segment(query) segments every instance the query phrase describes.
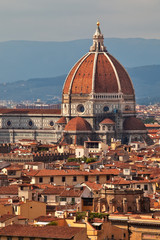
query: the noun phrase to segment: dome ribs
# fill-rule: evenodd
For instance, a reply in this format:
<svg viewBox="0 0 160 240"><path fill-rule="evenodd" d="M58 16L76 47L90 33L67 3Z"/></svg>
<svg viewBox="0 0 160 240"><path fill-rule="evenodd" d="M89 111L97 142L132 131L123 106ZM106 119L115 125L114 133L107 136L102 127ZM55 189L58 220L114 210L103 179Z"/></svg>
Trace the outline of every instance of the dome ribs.
<svg viewBox="0 0 160 240"><path fill-rule="evenodd" d="M92 74L94 59L95 54L90 54L82 63L78 69L75 75L72 86L71 91L71 93L78 94L90 94L92 90Z"/></svg>
<svg viewBox="0 0 160 240"><path fill-rule="evenodd" d="M118 74L120 80L121 88L122 92L127 95L134 95L134 90L131 79L130 78L124 67L111 55L109 53L108 55L113 63L115 67Z"/></svg>
<svg viewBox="0 0 160 240"><path fill-rule="evenodd" d="M117 93L118 91L118 86L116 77L113 69L110 63L107 58L103 53L99 53L97 59L96 69L95 80L95 93Z"/></svg>
<svg viewBox="0 0 160 240"><path fill-rule="evenodd" d="M86 57L84 55L74 66L69 73L65 81L63 89L63 94L68 94L69 92L70 86L72 79L73 76L77 68L81 61L84 61L82 60Z"/></svg>
<svg viewBox="0 0 160 240"><path fill-rule="evenodd" d="M100 93L117 93L121 92L126 95L135 95L134 90L131 79L125 69L113 56L105 52L100 53L88 53L77 62L71 70L66 79L63 90L63 94L90 94L91 92Z"/></svg>

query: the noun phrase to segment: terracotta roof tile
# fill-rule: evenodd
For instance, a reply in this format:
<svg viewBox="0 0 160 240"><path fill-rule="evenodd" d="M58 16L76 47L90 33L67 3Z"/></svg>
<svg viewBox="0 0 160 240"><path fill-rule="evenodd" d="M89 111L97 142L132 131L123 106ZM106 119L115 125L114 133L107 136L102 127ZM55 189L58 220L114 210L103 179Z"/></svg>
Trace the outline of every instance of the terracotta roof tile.
<svg viewBox="0 0 160 240"><path fill-rule="evenodd" d="M1 216L0 217L0 222L2 223L10 219L15 217L17 215L9 214L5 214Z"/></svg>
<svg viewBox="0 0 160 240"><path fill-rule="evenodd" d="M141 120L135 117L130 117L126 118L123 124L124 130L146 130L145 126Z"/></svg>
<svg viewBox="0 0 160 240"><path fill-rule="evenodd" d="M107 53L106 52L107 56L103 53L98 53L97 60L96 58L95 80L96 78L94 89L95 93L118 93L119 91L118 86L118 82L119 80L122 92L123 93L129 95L133 95L134 97L134 88L133 88L131 80L128 74L122 65L111 55ZM95 53L89 53L88 57L87 54L77 62L70 72L66 79L64 86L63 93L65 94L69 93L69 89L71 88L71 93L74 94L87 94L91 93L92 89L93 74L95 55ZM119 79L118 81L117 75L118 75ZM115 74L115 70L116 68L116 72Z"/></svg>
<svg viewBox="0 0 160 240"><path fill-rule="evenodd" d="M131 79L130 78L127 72L123 66L111 55L109 53L108 56L109 56L111 60L114 65L119 77L121 88L122 92L125 94L130 95L134 95L134 90Z"/></svg>
<svg viewBox="0 0 160 240"><path fill-rule="evenodd" d="M66 124L67 122L65 117L61 117L56 123L61 124Z"/></svg>
<svg viewBox="0 0 160 240"><path fill-rule="evenodd" d="M58 195L62 193L64 191L65 187L63 186L52 186L54 187L50 187L43 190L42 195Z"/></svg>
<svg viewBox="0 0 160 240"><path fill-rule="evenodd" d="M54 239L52 238L59 239L72 239L74 236L82 231L84 231L84 229L76 227L70 227L62 226L64 227L56 226L43 226L43 227L27 225L26 226L22 225L14 224L16 225L10 225L0 229L0 236L5 236L24 237L28 237L45 238L49 238Z"/></svg>
<svg viewBox="0 0 160 240"><path fill-rule="evenodd" d="M0 195L18 195L18 185L11 185L7 186L4 186L0 187Z"/></svg>
<svg viewBox="0 0 160 240"><path fill-rule="evenodd" d="M45 169L43 170L32 171L26 172L27 177L28 176L34 176L38 177L49 176L73 176L92 175L118 175L120 171L117 169L104 169L100 171L98 170L90 170L89 172L85 171L75 170L49 170Z"/></svg>
<svg viewBox="0 0 160 240"><path fill-rule="evenodd" d="M81 58L74 66L69 73L65 81L64 87L63 90L64 95L65 94L69 93L70 86L72 79L73 76L80 62L83 61L83 60L85 56Z"/></svg>
<svg viewBox="0 0 160 240"><path fill-rule="evenodd" d="M95 92L98 93L118 93L118 88L117 79L115 73L111 64L107 58L104 54L98 54L96 69L96 73L95 77L96 81L95 82Z"/></svg>
<svg viewBox="0 0 160 240"><path fill-rule="evenodd" d="M114 121L108 118L104 119L101 123L100 121L100 124L109 124L114 125L116 123Z"/></svg>
<svg viewBox="0 0 160 240"><path fill-rule="evenodd" d="M85 182L85 186L86 185L91 189L97 191L101 189L102 189L102 185L94 182Z"/></svg>
<svg viewBox="0 0 160 240"><path fill-rule="evenodd" d="M35 220L38 222L50 222L55 221L62 220L62 218L58 218L53 216L40 216L34 219Z"/></svg>
<svg viewBox="0 0 160 240"><path fill-rule="evenodd" d="M91 131L92 129L90 124L84 119L80 117L76 117L72 119L67 123L67 125L65 127L65 131Z"/></svg>
<svg viewBox="0 0 160 240"><path fill-rule="evenodd" d="M50 115L55 114L57 115L61 114L61 110L59 109L0 109L0 114L27 114L25 115L30 114L52 114Z"/></svg>
<svg viewBox="0 0 160 240"><path fill-rule="evenodd" d="M75 93L80 93L87 94L91 93L92 87L92 78L93 70L94 60L95 54L90 54L87 58L83 60L81 65L79 66L78 70L75 75L73 83L72 82L71 93L77 94Z"/></svg>
<svg viewBox="0 0 160 240"><path fill-rule="evenodd" d="M79 189L76 189L72 187L71 188L67 187L66 186L65 190L60 193L60 196L63 197L80 197L82 194L84 190L83 188L83 190Z"/></svg>

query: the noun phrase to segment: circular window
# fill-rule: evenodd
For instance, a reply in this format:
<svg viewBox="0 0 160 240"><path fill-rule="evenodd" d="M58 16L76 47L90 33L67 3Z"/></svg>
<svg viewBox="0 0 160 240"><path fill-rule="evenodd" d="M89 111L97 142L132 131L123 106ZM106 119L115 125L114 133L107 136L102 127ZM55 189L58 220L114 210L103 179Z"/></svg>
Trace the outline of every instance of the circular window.
<svg viewBox="0 0 160 240"><path fill-rule="evenodd" d="M52 121L50 121L50 126L53 126L54 124L54 122Z"/></svg>
<svg viewBox="0 0 160 240"><path fill-rule="evenodd" d="M103 109L104 112L108 112L109 111L109 107L107 106L106 105Z"/></svg>
<svg viewBox="0 0 160 240"><path fill-rule="evenodd" d="M77 111L82 113L82 111L83 113L85 109L83 105L81 104L77 106Z"/></svg>
<svg viewBox="0 0 160 240"><path fill-rule="evenodd" d="M32 126L33 124L34 123L30 120L28 123L29 126Z"/></svg>
<svg viewBox="0 0 160 240"><path fill-rule="evenodd" d="M11 126L11 121L9 121L11 120L7 121L7 126Z"/></svg>

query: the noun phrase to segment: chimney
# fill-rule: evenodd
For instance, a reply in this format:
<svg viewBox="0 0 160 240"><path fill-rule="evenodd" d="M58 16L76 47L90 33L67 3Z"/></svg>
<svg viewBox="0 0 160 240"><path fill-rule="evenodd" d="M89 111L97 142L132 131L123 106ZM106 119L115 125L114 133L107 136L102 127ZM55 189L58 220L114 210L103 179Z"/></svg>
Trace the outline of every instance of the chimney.
<svg viewBox="0 0 160 240"><path fill-rule="evenodd" d="M76 222L76 216L74 216L74 222Z"/></svg>

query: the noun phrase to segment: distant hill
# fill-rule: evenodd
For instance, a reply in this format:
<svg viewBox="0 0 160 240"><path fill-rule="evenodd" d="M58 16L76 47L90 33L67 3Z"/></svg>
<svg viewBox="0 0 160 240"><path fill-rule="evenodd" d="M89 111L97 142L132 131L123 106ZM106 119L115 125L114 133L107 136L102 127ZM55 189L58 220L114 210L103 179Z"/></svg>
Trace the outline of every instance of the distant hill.
<svg viewBox="0 0 160 240"><path fill-rule="evenodd" d="M151 66L145 66L133 68L127 68L127 70L133 82L136 93L137 102L140 102L141 104L145 103L149 104L151 102L160 102L160 65L153 65Z"/></svg>
<svg viewBox="0 0 160 240"><path fill-rule="evenodd" d="M40 99L44 101L53 99L58 96L61 100L61 94L62 88L66 75L56 77L52 78L40 78L18 81L11 83L6 83L0 84L0 88L1 90L0 95L0 99L3 100L11 100L19 102L25 100L29 100L34 101L38 99Z"/></svg>
<svg viewBox="0 0 160 240"><path fill-rule="evenodd" d="M87 52L92 44L92 39L86 39L82 40L78 40L65 42L43 42L21 41L16 41L0 42L0 83L10 82L14 82L20 80L26 80L32 78L47 78L59 76L63 75L68 73L68 72L75 62ZM130 39L109 38L105 40L105 44L109 52L114 56L126 67L133 67L157 64L160 65L160 40L150 39L149 40L136 38Z"/></svg>
<svg viewBox="0 0 160 240"><path fill-rule="evenodd" d="M1 90L0 95L0 99L12 100L16 101L31 100L33 101L39 98L44 101L52 99L56 96L61 99L62 90L66 75L56 77L48 78L39 78L13 82L14 83L6 83L0 84L0 88ZM153 65L149 66L144 66L132 68L126 68L133 82L136 94L136 98L138 103L143 104L147 104L156 102L160 102L160 93L159 95L160 89L160 65Z"/></svg>

